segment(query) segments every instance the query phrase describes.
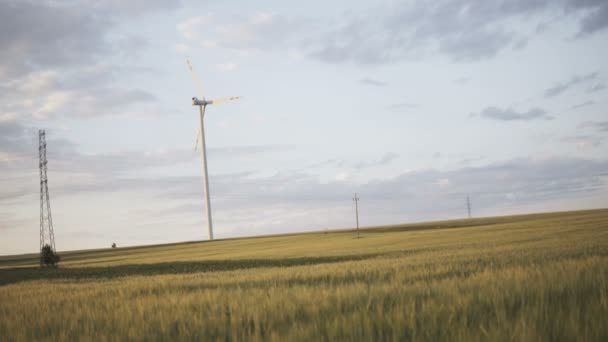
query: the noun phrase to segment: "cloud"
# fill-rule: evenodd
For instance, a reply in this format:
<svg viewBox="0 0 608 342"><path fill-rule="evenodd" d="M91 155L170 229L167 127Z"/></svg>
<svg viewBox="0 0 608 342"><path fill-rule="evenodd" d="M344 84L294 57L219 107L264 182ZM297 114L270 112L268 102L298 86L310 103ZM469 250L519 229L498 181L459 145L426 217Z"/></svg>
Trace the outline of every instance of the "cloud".
<svg viewBox="0 0 608 342"><path fill-rule="evenodd" d="M495 56L502 50L513 43L515 40L515 34L497 29L492 30L489 29L485 30L473 30L459 34L450 34L440 38L439 43L439 52L443 53L448 56L454 61L459 62L468 62L491 58Z"/></svg>
<svg viewBox="0 0 608 342"><path fill-rule="evenodd" d="M96 15L89 9L59 3L24 1L3 1L0 5L0 47L3 52L3 57L0 63L0 78L17 76L35 69L71 65L80 65L91 62L98 55L109 51L109 44L105 37L105 31L111 27L112 23L110 18Z"/></svg>
<svg viewBox="0 0 608 342"><path fill-rule="evenodd" d="M216 69L219 71L224 72L229 72L234 71L238 69L238 65L234 63L221 63L216 65Z"/></svg>
<svg viewBox="0 0 608 342"><path fill-rule="evenodd" d="M33 144L33 139L35 132L33 129L29 129L19 122L13 119L0 119L0 165L6 164L5 168L8 169L8 166L16 163L20 158L22 153L29 150L34 151ZM29 134L32 138L28 137Z"/></svg>
<svg viewBox="0 0 608 342"><path fill-rule="evenodd" d="M587 89L587 93L593 93L598 92L602 90L606 89L606 84L604 83L599 83L592 86Z"/></svg>
<svg viewBox="0 0 608 342"><path fill-rule="evenodd" d="M585 101L587 102L580 103L573 106L569 109L575 110L583 108L595 104L595 102L593 101Z"/></svg>
<svg viewBox="0 0 608 342"><path fill-rule="evenodd" d="M264 49L287 48L297 39L297 35L309 29L310 21L303 19L290 18L279 14L263 12L259 12L246 16L235 16L228 20L213 14L209 14L189 18L177 24L177 29L186 43L179 44L179 49L184 50L187 45L206 48L223 48L245 52L250 51L260 51Z"/></svg>
<svg viewBox="0 0 608 342"><path fill-rule="evenodd" d="M608 121L589 121L581 123L578 127L581 128L588 128L596 130L600 132L608 132Z"/></svg>
<svg viewBox="0 0 608 342"><path fill-rule="evenodd" d="M404 172L394 177L363 182L354 181L346 175L340 179L323 180L308 171L281 172L268 176L261 176L249 171L233 174L212 174L210 180L218 236L252 235L351 226L351 194L357 192L361 195L362 225L370 225L465 216L465 196L470 195L478 215L494 215L512 212L529 212L540 206L545 210L572 209L587 205L590 198L605 195L607 189L608 161L565 158L551 159L517 159L475 167L465 167L449 170L426 169ZM166 233L167 224L185 229L201 222L202 190L200 174L168 176L164 173L142 177L142 170L161 165L172 165L192 157L175 151L137 152L85 156L66 148L65 153L52 157L52 190L55 204L63 202L63 207L85 195L90 206L107 207L107 203L119 201L122 212L94 217L95 225L120 228L125 226L124 215L128 215L129 231L133 236L132 244L142 243L137 236L138 225L145 224L146 233L158 234L160 241L173 241L176 235ZM31 175L8 176L4 163L0 165L1 207L8 211L36 200L36 161L30 159ZM79 220L81 213L56 209L57 216L62 218L64 232L87 232ZM16 229L37 221L37 212L27 211L18 217L0 216L0 227L19 225ZM0 128L3 135L24 139L23 126L7 125ZM376 165L389 164L397 154L384 154L375 159ZM192 236L180 235L178 239L196 239L201 233L194 232ZM115 236L116 232L107 231L103 237ZM372 167L371 163L361 163L360 167ZM564 203L555 205L556 198ZM50 142L56 152L57 144ZM70 245L66 237L64 246ZM257 153L255 148L247 152Z"/></svg>
<svg viewBox="0 0 608 342"><path fill-rule="evenodd" d="M101 61L103 56L116 53L113 48L115 43L120 44L121 40L111 39L107 34L124 18L133 18L153 11L173 9L180 5L176 2L152 1L134 1L122 2L116 1L92 2L83 0L66 2L50 1L35 1L24 0L20 1L0 1L0 48L3 52L3 57L0 61L0 79L10 77L19 77L30 72L50 68L70 68L74 66L81 66ZM126 37L130 43L142 37Z"/></svg>
<svg viewBox="0 0 608 342"><path fill-rule="evenodd" d="M464 212L464 199L470 194L479 210L493 210L497 213L506 207L513 205L523 208L527 205L549 202L557 198L576 198L587 193L604 193L607 189L608 161L566 159L516 159L473 168L467 167L448 171L424 170L404 173L396 177L359 184L344 179L322 183L315 175L300 173L279 174L267 177L234 176L222 180L218 178L212 184L218 205L222 210L235 211L245 208L263 211L271 208L282 207L282 211L290 211L337 206L344 202L356 188L366 206L370 224L389 221L397 222L404 209L413 217L420 219L440 218ZM199 197L200 193L174 188L167 195L193 200ZM506 197L509 193L518 195L516 203ZM305 222L292 222L285 225L306 226ZM253 208L251 199L256 199Z"/></svg>
<svg viewBox="0 0 608 342"><path fill-rule="evenodd" d="M252 155L271 152L276 152L293 150L296 147L292 145L278 144L273 145L256 145L234 146L217 147L208 149L210 155L220 157L224 156L229 156L233 157L238 156Z"/></svg>
<svg viewBox="0 0 608 342"><path fill-rule="evenodd" d="M339 21L337 26L326 31L313 50L311 56L326 62L333 63L351 62L357 64L380 64L397 62L401 60L416 59L437 53L446 56L453 61L468 62L491 58L509 46L521 45L522 38L519 33L505 30L502 24L514 16L540 10L537 2L522 3L517 7L494 2L481 3L472 1L457 1L447 0L436 2L431 6L422 1L383 7L356 15L351 14Z"/></svg>
<svg viewBox="0 0 608 342"><path fill-rule="evenodd" d="M456 79L455 78L453 82L459 84L466 84L470 82L471 78L469 77L460 77Z"/></svg>
<svg viewBox="0 0 608 342"><path fill-rule="evenodd" d="M76 145L47 131L48 157L53 174L53 184L62 190L58 191L63 194L73 194L77 192L114 191L126 191L148 187L154 180L134 178L134 176L146 171L164 170L168 167L179 167L199 160L200 156L189 149L171 149L151 151L128 151L88 154L79 151ZM27 185L18 183L26 178L28 183L38 170L37 161L38 154L37 130L27 126L17 119L1 119L0 124L0 186L3 198L15 200L26 193ZM208 149L209 157L219 159L240 158L290 150L294 146L284 145L255 145L253 146L228 146ZM190 181L195 178L185 178Z"/></svg>
<svg viewBox="0 0 608 342"><path fill-rule="evenodd" d="M353 168L358 169L362 169L380 166L387 165L396 160L399 156L398 154L390 152L388 152L374 160L358 162L352 165Z"/></svg>
<svg viewBox="0 0 608 342"><path fill-rule="evenodd" d="M576 0L567 0L565 7L567 12L584 12L579 24L579 31L577 35L578 38L582 38L607 28L608 26L608 5L605 1L599 0L582 1Z"/></svg>
<svg viewBox="0 0 608 342"><path fill-rule="evenodd" d="M555 84L555 85L545 90L544 94L546 98L553 97L559 95L563 93L569 89L577 85L587 83L596 80L600 74L598 72L594 72L589 74L580 76L578 75L573 76L571 79L565 82Z"/></svg>
<svg viewBox="0 0 608 342"><path fill-rule="evenodd" d="M107 115L115 115L129 113L151 113L157 112L157 97L146 90L125 88L114 85L112 73L121 71L126 72L123 67L116 68L105 65L77 67L62 73L55 70L46 70L38 72L31 72L20 78L15 78L5 83L0 86L0 111L17 113L21 117L47 118L61 115L82 118Z"/></svg>
<svg viewBox="0 0 608 342"><path fill-rule="evenodd" d="M392 104L388 106L388 109L398 111L409 109L414 109L419 107L419 105L415 103L411 103L406 102L402 103L398 103Z"/></svg>
<svg viewBox="0 0 608 342"><path fill-rule="evenodd" d="M580 19L579 31L591 34L603 29L605 5L598 2L567 0L502 1L482 2L474 0L439 0L430 5L423 0L381 5L359 11L346 11L335 17L291 17L275 13L259 12L244 16L236 16L227 20L213 14L188 18L176 26L185 42L175 47L183 52L190 46L209 48L224 48L247 53L268 50L286 50L331 64L346 63L369 65L392 63L438 55L442 55L455 62L473 62L492 58L507 49L518 50L525 48L532 33L526 31L525 26L530 22L540 25L550 16L566 15Z"/></svg>
<svg viewBox="0 0 608 342"><path fill-rule="evenodd" d="M576 136L568 136L561 139L562 142L575 144L578 149L586 149L598 147L601 144L602 140L600 137L589 135L580 135Z"/></svg>
<svg viewBox="0 0 608 342"><path fill-rule="evenodd" d="M0 111L5 115L43 119L59 116L88 117L104 115L146 115L160 112L155 96L146 90L130 88L120 82L126 74L156 72L143 68L119 65L125 59L131 60L148 43L141 36L128 34L114 34L118 26L126 19L132 20L155 11L166 11L179 7L179 2L149 1L130 1L125 3L117 1L92 2L87 0L65 1L0 1L0 48L3 52L3 57L0 61Z"/></svg>
<svg viewBox="0 0 608 342"><path fill-rule="evenodd" d="M552 116L548 115L546 111L540 108L536 107L530 109L526 112L519 112L512 108L506 108L502 109L497 107L486 107L478 114L473 113L471 116L475 116L478 115L484 118L503 121L522 121L537 120L539 119L550 120L554 118Z"/></svg>
<svg viewBox="0 0 608 342"><path fill-rule="evenodd" d="M330 28L317 40L310 56L329 63L382 64L422 58L439 54L458 62L471 62L492 58L507 49L519 50L525 48L531 34L512 23L522 23L521 28L530 22L540 25L547 16L556 16L582 17L579 23L579 32L591 34L606 28L608 24L606 3L599 1L578 1L574 0L552 1L545 0L525 1L501 1L481 2L473 0L439 0L430 5L424 1L415 1L385 6L378 6L363 13L348 12Z"/></svg>
<svg viewBox="0 0 608 342"><path fill-rule="evenodd" d="M450 184L450 180L447 178L441 178L436 181L436 185L440 187L440 188L444 188L449 186Z"/></svg>
<svg viewBox="0 0 608 342"><path fill-rule="evenodd" d="M360 79L358 82L363 85L367 85L379 87L383 87L387 86L387 83L382 81L375 80L370 78L362 78L364 79Z"/></svg>
<svg viewBox="0 0 608 342"><path fill-rule="evenodd" d="M376 158L370 160L354 162L335 158L330 159L309 165L302 169L302 171L320 168L330 167L353 169L366 169L390 164L400 156L392 152L388 152L381 155Z"/></svg>

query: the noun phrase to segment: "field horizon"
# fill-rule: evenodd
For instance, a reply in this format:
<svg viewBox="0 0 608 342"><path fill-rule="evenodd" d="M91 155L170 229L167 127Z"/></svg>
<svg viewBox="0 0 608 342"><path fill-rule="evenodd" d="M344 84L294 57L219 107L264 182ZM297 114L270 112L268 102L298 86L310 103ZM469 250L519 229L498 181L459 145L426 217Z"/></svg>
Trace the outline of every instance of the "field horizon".
<svg viewBox="0 0 608 342"><path fill-rule="evenodd" d="M441 229L442 223L445 229L466 226L470 227L479 224L487 224L487 220L507 220L513 222L524 219L560 214L571 214L598 211L608 210L608 207L601 208L534 212L509 215L479 216L479 217L427 220L379 225L360 226L360 232L387 229L398 229L411 231L425 229ZM356 233L357 229L353 227L337 227L306 231L298 231L286 233L278 233L221 238L214 238L214 240L190 240L162 243L131 245L119 245L115 248L108 247L77 249L57 250L58 254L91 253L112 250L128 250L146 248L178 246L181 245L211 243L214 242L288 236L314 234L337 233ZM5 254L0 254L0 268L5 267L9 260L35 259L38 263L39 252L27 252L29 253Z"/></svg>
<svg viewBox="0 0 608 342"><path fill-rule="evenodd" d="M567 340L600 341L608 339L608 330L601 317L608 315L608 209L588 210L424 222L363 228L359 240L354 229L324 231L142 246L61 252L62 260L59 268L38 268L38 255L0 256L0 316L0 336L8 336L8 340L138 339L151 340L323 340L447 340L466 341L489 340Z"/></svg>

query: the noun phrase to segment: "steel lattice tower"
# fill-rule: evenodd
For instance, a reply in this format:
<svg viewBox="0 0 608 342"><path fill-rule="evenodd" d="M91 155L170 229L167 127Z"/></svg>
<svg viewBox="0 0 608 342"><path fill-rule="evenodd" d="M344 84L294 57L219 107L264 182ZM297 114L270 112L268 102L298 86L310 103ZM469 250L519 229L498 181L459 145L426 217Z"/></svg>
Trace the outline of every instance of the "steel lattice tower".
<svg viewBox="0 0 608 342"><path fill-rule="evenodd" d="M47 166L46 145L45 130L39 130L39 158L40 180L40 265L43 266L42 250L45 244L48 244L51 248L53 252L56 252L50 203L50 198L48 189Z"/></svg>

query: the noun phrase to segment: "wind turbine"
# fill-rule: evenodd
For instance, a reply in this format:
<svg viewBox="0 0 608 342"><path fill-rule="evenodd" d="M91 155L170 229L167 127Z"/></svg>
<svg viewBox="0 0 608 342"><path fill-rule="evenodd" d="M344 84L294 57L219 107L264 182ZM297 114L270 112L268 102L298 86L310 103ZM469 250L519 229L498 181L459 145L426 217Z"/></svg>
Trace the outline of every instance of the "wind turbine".
<svg viewBox="0 0 608 342"><path fill-rule="evenodd" d="M202 86L192 67L190 60L186 59L187 64L191 73L192 77L196 84L201 98L192 97L192 106L199 106L200 126L196 136L196 140L194 148L195 152L198 145L198 141L199 135L201 139L204 186L204 190L206 202L205 203L209 240L213 240L213 230L211 208L209 188L208 175L205 138L204 131L204 117L206 106L212 104L218 104L239 99L239 96L212 100L206 100Z"/></svg>

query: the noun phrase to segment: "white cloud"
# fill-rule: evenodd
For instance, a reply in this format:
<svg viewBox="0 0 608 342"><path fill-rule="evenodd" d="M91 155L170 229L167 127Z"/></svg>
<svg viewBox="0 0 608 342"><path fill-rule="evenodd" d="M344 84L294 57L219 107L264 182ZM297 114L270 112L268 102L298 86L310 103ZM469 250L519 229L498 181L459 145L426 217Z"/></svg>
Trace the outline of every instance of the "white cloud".
<svg viewBox="0 0 608 342"><path fill-rule="evenodd" d="M238 65L234 63L220 63L215 66L218 71L224 72L228 72L235 71L238 69Z"/></svg>
<svg viewBox="0 0 608 342"><path fill-rule="evenodd" d="M436 181L436 183L440 188L444 188L449 186L450 184L450 180L447 178L441 178Z"/></svg>
<svg viewBox="0 0 608 342"><path fill-rule="evenodd" d="M243 16L236 16L228 20L215 14L211 14L189 18L177 24L177 30L185 41L182 45L187 44L191 46L207 48L224 48L242 51L259 51L263 49L286 48L292 43L301 39L297 33L304 32L306 20L290 18L279 14L262 12Z"/></svg>
<svg viewBox="0 0 608 342"><path fill-rule="evenodd" d="M577 149L582 150L586 150L598 147L602 143L602 138L598 136L586 135L580 135L578 136L570 136L562 138L561 141L567 143L571 143L576 145Z"/></svg>

